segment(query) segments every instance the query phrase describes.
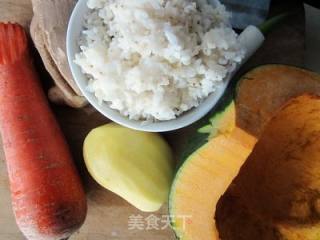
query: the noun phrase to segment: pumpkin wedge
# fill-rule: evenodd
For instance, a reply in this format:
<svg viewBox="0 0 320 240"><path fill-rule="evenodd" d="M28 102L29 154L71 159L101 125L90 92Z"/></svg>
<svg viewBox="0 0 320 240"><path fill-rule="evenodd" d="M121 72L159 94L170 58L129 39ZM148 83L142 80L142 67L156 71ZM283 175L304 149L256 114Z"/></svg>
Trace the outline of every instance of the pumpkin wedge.
<svg viewBox="0 0 320 240"><path fill-rule="evenodd" d="M262 232L266 233L263 239L310 239L308 238L290 238L289 235L294 236L308 232L314 235L313 231L304 230L305 225L299 228L299 232L288 222L279 222L273 224L274 219L270 218L266 219L264 215L251 212L250 199L246 199L244 190L239 196L233 197L233 189L239 190L234 184L230 185L253 150L257 141L264 133L268 126L286 125L286 121L296 118L295 107L290 108L296 104L297 109L307 106L317 105L320 101L317 96L311 94L320 94L320 77L316 74L299 68L282 65L266 65L254 69L243 77L238 86L236 102L236 123L228 126L234 126L232 132L215 131L219 133L214 135L211 139L194 153L188 157L178 171L171 190L169 208L173 228L180 239L193 240L212 240L220 238L224 240L234 239L241 240L257 239ZM232 202L244 207L232 216L224 218L225 224L220 221L219 217L224 216L222 211L233 209ZM209 121L216 124L215 129L222 125L225 130L225 125L220 122L230 122L230 111L226 111L220 115L218 121ZM241 186L250 188L250 182L255 182L254 177ZM213 127L206 126L199 131L206 132ZM293 109L292 113L286 113L287 109ZM310 93L310 95L297 96L305 93ZM221 199L221 196L228 190L227 194ZM218 221L218 231L214 220ZM317 113L313 113L310 118L315 117ZM215 213L218 203L218 214ZM272 123L278 119L280 123ZM237 178L241 178L242 170ZM294 140L297 135L291 135ZM313 111L317 112L318 105ZM289 101L283 108L280 107ZM317 127L312 125L311 129ZM254 193L250 196L254 197Z"/></svg>
<svg viewBox="0 0 320 240"><path fill-rule="evenodd" d="M254 135L260 135L263 130L266 123L275 112L288 101L292 98L306 93L313 94L320 94L320 75L310 71L292 66L276 64L269 64L260 66L250 71L241 78L238 84L236 91L237 115L237 123L241 128Z"/></svg>
<svg viewBox="0 0 320 240"><path fill-rule="evenodd" d="M272 237L258 239L279 240L320 240L320 213L319 209L320 195L320 156L319 152L320 146L320 96L303 95L291 100L265 127L257 144L235 180L232 187L227 191L227 195L233 195L234 199L230 201L224 197L219 204L219 209L216 216L221 240L254 240L258 238L252 234L257 228L265 234ZM229 210L240 204L242 212L245 208L245 221L239 221L239 212ZM228 219L224 217L229 208ZM255 222L248 222L248 219L255 219ZM238 221L231 220L238 219Z"/></svg>
<svg viewBox="0 0 320 240"><path fill-rule="evenodd" d="M226 107L226 111L217 114L212 118L211 122L221 123L221 126L215 126L215 131L216 135L212 136L211 140L190 156L180 168L176 175L172 188L170 196L169 207L172 224L178 238L185 240L193 240L218 239L218 233L214 223L215 211L214 207L217 203L221 196L226 190L238 173L240 168L248 157L257 141L255 137L250 135L235 125L235 107L233 102ZM227 121L230 126L224 125ZM228 119L234 119L233 122Z"/></svg>
<svg viewBox="0 0 320 240"><path fill-rule="evenodd" d="M317 205L320 203L320 101L319 97L308 95L304 95L290 101L267 125L260 139L253 152L250 156L236 182L245 194L242 196L250 205L251 211L253 211L266 219L280 222L290 220L297 223L306 221L313 213L313 209L316 216L320 212Z"/></svg>

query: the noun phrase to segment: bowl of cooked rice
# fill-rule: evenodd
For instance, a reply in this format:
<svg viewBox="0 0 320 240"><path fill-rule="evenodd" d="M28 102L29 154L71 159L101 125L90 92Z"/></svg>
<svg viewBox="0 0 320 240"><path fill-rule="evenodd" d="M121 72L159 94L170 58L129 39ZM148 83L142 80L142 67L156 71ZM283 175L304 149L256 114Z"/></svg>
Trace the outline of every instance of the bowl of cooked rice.
<svg viewBox="0 0 320 240"><path fill-rule="evenodd" d="M232 28L230 24L230 15L220 1L191 0L79 0L72 14L69 24L67 36L67 50L70 67L74 78L83 94L92 105L96 109L111 120L127 127L139 130L153 132L161 132L175 130L189 125L200 119L212 109L223 94L231 78L246 56L246 50L239 36Z"/></svg>

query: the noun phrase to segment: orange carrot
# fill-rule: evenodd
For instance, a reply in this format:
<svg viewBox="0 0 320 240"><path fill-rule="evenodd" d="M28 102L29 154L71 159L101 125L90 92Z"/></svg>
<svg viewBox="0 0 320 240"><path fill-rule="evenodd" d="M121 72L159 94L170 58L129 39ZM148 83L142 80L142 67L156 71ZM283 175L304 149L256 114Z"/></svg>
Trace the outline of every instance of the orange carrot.
<svg viewBox="0 0 320 240"><path fill-rule="evenodd" d="M13 208L17 223L20 229L27 238L33 240L62 239L68 237L84 223L87 209L85 195L68 147L54 116L49 107L28 51L27 37L22 27L16 24L0 24L0 129L2 136L9 178Z"/></svg>

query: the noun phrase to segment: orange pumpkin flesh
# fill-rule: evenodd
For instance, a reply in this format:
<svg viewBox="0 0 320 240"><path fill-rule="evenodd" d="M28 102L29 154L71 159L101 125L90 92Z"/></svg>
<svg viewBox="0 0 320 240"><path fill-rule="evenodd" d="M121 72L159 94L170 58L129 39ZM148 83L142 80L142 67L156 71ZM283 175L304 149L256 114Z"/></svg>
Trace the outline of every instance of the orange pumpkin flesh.
<svg viewBox="0 0 320 240"><path fill-rule="evenodd" d="M177 235L181 239L199 240L212 239L218 239L218 233L213 223L215 212L214 208L221 196L226 190L238 173L240 168L251 152L256 140L256 139L238 128L235 128L232 133L225 135L222 134L214 138L193 154L185 163L177 174L173 188L174 190L171 195L171 214L173 218L173 225Z"/></svg>
<svg viewBox="0 0 320 240"><path fill-rule="evenodd" d="M320 212L317 205L320 201L320 98L309 95L304 95L290 101L266 126L259 141L234 182L234 187L233 191L240 197L241 201L251 213L261 219L277 232L280 239L292 239L315 240L320 239ZM229 239L240 239L236 236Z"/></svg>
<svg viewBox="0 0 320 240"><path fill-rule="evenodd" d="M277 65L271 64L257 67L246 74L240 79L236 92L237 124L241 128L255 136L259 136L263 130L265 125L274 114L282 106L292 98L297 97L303 94L320 94L320 75L304 69L286 65Z"/></svg>
<svg viewBox="0 0 320 240"><path fill-rule="evenodd" d="M229 134L222 134L212 139L187 159L178 172L172 188L169 207L172 218L172 224L178 237L185 240L212 240L221 238L223 240L266 240L291 239L319 240L309 236L317 236L317 222L302 224L305 219L301 219L297 222L292 222L291 218L283 221L277 216L273 217L274 206L270 206L271 212L265 210L279 194L286 195L281 188L280 181L285 183L282 178L277 179L272 173L277 172L277 160L270 166L270 178L275 177L273 193L269 192L270 185L260 186L258 181L260 172L264 172L264 168L255 169L251 171L253 177L244 179L242 175L252 158L250 154L253 149L256 141L260 139L258 145L278 146L278 153L285 149L293 141L292 149L303 152L294 142L300 137L291 133L290 128L295 126L289 123L291 119L295 119L298 115L303 117L295 124L307 122L308 118L315 118L309 129L315 135L319 134L316 129L317 116L320 101L318 97L305 95L292 100L280 112L279 108L290 99L305 93L320 93L320 77L310 72L293 67L277 65L267 65L256 69L246 75L239 85L237 96L237 122L233 131ZM273 133L280 136L283 126L288 126L284 130L291 142L287 142L285 147L279 139L270 137L268 143L266 139L269 129L276 129ZM304 161L304 153L300 153L301 161L300 167L313 162L317 165L315 150L311 150L314 160ZM293 207L291 213L303 215L306 204L300 205L296 203ZM272 149L259 153L260 148L256 147L252 156L258 154L260 159L267 159ZM310 115L298 111L312 105L317 105ZM310 135L306 132L302 134L303 139L309 144ZM260 188L261 192L260 200L254 193ZM249 155L249 159L238 175L239 170ZM280 171L286 172L285 163ZM245 195L247 190L251 188L251 194ZM317 182L313 182L315 188L320 186ZM281 200L277 205L282 209ZM187 221L183 221L183 217L187 217ZM291 173L287 171L289 179ZM297 179L297 183L304 184ZM301 192L300 197L306 195ZM314 203L311 208L316 209ZM288 159L284 155L282 159ZM256 163L254 167L260 167ZM256 187L254 192L252 186ZM276 112L276 116L271 118ZM237 175L232 185L230 185ZM218 203L217 212L215 210Z"/></svg>

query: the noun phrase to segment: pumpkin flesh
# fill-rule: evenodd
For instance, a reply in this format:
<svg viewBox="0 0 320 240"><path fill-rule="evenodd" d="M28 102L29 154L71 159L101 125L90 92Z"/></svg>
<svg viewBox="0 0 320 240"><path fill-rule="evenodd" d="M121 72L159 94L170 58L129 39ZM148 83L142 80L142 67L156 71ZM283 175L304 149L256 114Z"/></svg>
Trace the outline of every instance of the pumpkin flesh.
<svg viewBox="0 0 320 240"><path fill-rule="evenodd" d="M279 169L276 161L272 161L268 177L265 181L275 178L270 185L262 186L256 181L260 178L259 173L263 173L266 166L262 167L255 164L256 169L250 173L254 176L240 182L247 165L246 160L249 155L249 164L254 158L250 155L258 154L259 159L269 158L273 149L264 152L255 147L255 142L260 139L258 145L268 145L278 149L277 154L287 147L278 138L270 137L268 143L264 140L269 128L273 130L275 136L285 125L286 127L284 139L291 139L286 144L293 144L290 149L297 151L302 163L297 165L302 169L310 163L313 169L312 175L316 175L320 170L317 166L318 155L315 148L308 155L300 148L295 146L299 139L309 145L310 138L319 134L317 122L319 113L316 106L309 115L299 108L306 110L313 104L317 105L320 98L312 94L320 94L320 75L299 68L282 65L266 65L253 70L244 76L238 87L236 108L237 114L234 129L230 134L218 134L189 157L178 171L171 192L169 206L173 227L178 237L184 240L213 240L221 238L223 240L253 240L257 239L274 240L282 239L291 240L319 240L319 223L316 216L320 216L315 203L292 204L290 215L301 216L295 220L277 215L273 215L276 209L280 209L284 206L277 196L286 194L281 183L288 184L291 172L285 169L285 164ZM306 132L301 135L292 132L290 121L297 118L301 118L297 123L310 125L307 131L311 131L311 135ZM271 174L278 171L287 172L287 182ZM305 206L312 209L313 213L305 219L300 217L305 215ZM308 180L313 190L318 189L320 183ZM281 108L287 101L304 93L310 93L290 101L285 107ZM300 198L287 198L294 202L306 195L300 190ZM189 221L182 221L178 219L182 216L190 216ZM304 182L300 182L298 177L296 183L304 187ZM255 191L260 191L263 196L255 196ZM316 120L309 124L308 118ZM283 162L288 158L282 154ZM289 161L292 169L295 163ZM316 147L320 143L315 140ZM306 172L312 171L308 167ZM277 199L278 203L272 206ZM250 154L252 150L257 153ZM305 155L309 156L307 161ZM253 185L255 190L251 190ZM251 193L246 195L247 191ZM289 113L286 109L290 109ZM204 130L208 130L207 126Z"/></svg>
<svg viewBox="0 0 320 240"><path fill-rule="evenodd" d="M181 239L186 240L207 240L219 239L217 230L214 223L215 211L215 207L222 194L225 192L232 181L237 175L241 167L251 152L256 142L256 138L243 131L235 126L232 122L234 129L229 133L229 127L227 132L220 132L220 134L212 139L187 159L178 172L172 187L169 204L170 213L172 220L172 224L177 236ZM229 110L227 116L229 117Z"/></svg>

